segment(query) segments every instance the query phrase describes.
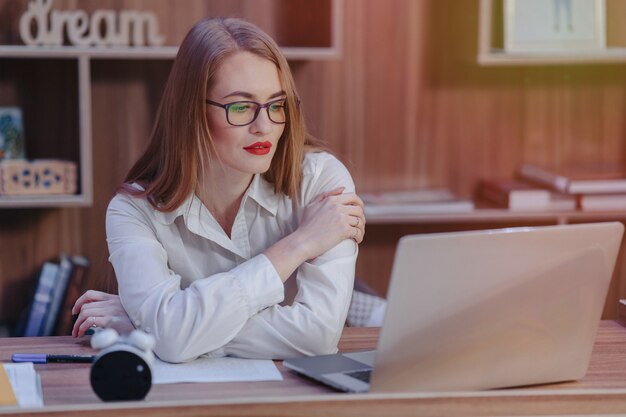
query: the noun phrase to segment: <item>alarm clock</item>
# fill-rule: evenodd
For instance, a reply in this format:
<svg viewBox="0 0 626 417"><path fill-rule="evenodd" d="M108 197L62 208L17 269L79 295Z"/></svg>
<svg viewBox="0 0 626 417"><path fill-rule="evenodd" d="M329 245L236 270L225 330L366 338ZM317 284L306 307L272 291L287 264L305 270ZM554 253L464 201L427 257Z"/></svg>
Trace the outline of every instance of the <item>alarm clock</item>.
<svg viewBox="0 0 626 417"><path fill-rule="evenodd" d="M101 349L91 366L90 379L92 389L101 400L108 401L142 400L148 393L152 384L152 366L154 359L153 349L155 344L155 339L150 335L139 330L135 330L127 336L121 336L113 329L104 329L97 332L92 336L91 345L94 349Z"/></svg>

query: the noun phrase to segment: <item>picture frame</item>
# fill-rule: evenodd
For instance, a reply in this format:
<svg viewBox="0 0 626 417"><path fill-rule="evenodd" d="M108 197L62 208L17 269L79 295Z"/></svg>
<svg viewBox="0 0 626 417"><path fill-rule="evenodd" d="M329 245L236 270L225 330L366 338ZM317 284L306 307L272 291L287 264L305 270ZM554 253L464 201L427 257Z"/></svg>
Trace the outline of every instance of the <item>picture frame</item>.
<svg viewBox="0 0 626 417"><path fill-rule="evenodd" d="M25 158L25 144L23 122L21 109L18 107L0 107L0 160L5 159L20 159Z"/></svg>
<svg viewBox="0 0 626 417"><path fill-rule="evenodd" d="M504 44L506 52L595 52L604 50L606 46L606 5L605 0L504 0Z"/></svg>

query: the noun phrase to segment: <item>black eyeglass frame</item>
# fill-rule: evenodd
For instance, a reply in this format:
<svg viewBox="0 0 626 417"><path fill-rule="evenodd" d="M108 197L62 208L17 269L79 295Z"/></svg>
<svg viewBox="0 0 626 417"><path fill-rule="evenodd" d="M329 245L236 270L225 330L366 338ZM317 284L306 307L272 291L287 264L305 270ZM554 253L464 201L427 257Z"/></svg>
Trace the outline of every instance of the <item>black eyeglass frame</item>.
<svg viewBox="0 0 626 417"><path fill-rule="evenodd" d="M277 98L279 99L272 100L263 104L254 101L246 100L242 100L223 104L207 99L204 101L208 104L218 107L223 108L225 111L226 119L229 124L237 127L246 126L252 124L257 119L261 109L265 108L268 115L269 120L273 123L278 124L285 124L286 120L282 122L278 122L273 120L269 110L270 106L278 102L284 101L284 110L286 114L287 110L287 98ZM236 124L231 122L229 116L229 108L234 105L242 103L247 103L257 105L254 116L250 122L243 124Z"/></svg>

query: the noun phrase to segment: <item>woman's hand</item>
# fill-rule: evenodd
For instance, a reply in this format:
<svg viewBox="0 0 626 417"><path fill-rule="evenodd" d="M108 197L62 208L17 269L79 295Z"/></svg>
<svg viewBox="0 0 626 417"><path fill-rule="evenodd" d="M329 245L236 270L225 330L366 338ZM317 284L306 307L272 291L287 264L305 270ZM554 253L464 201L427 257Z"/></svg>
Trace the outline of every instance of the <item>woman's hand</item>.
<svg viewBox="0 0 626 417"><path fill-rule="evenodd" d="M302 218L297 230L279 241L267 249L264 253L273 265L282 281L285 282L302 263L320 256L344 240L352 239L358 244L363 240L365 228L365 219L362 200L355 193L343 194L344 187L338 188L321 194L305 207Z"/></svg>
<svg viewBox="0 0 626 417"><path fill-rule="evenodd" d="M81 296L76 301L72 309L72 315L79 314L72 331L72 336L77 337L82 337L90 327L113 328L121 334L131 333L134 327L122 305L118 295L115 295L93 290L88 290Z"/></svg>
<svg viewBox="0 0 626 417"><path fill-rule="evenodd" d="M308 248L310 252L308 259L314 258L322 254L346 239L353 239L357 244L363 241L365 229L364 203L355 193L343 194L344 187L340 187L322 194L314 199L305 209L297 233L301 234L308 243Z"/></svg>

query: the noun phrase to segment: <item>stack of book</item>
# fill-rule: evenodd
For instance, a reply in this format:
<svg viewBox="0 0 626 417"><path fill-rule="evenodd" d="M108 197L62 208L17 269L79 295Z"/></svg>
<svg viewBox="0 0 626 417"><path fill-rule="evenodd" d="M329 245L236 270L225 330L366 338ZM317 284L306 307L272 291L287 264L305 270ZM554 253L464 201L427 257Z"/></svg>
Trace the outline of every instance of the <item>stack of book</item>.
<svg viewBox="0 0 626 417"><path fill-rule="evenodd" d="M531 210L564 211L579 209L586 211L619 210L626 210L626 172L619 168L603 166L577 167L570 169L553 169L531 164L523 164L518 171L518 179L488 179L480 181L478 191L481 198L511 210Z"/></svg>
<svg viewBox="0 0 626 417"><path fill-rule="evenodd" d="M552 169L535 165L525 164L520 167L519 174L524 179L549 188L568 196L572 196L576 199L578 208L585 211L626 210L626 171L621 167L605 165L591 166L578 166L566 169Z"/></svg>
<svg viewBox="0 0 626 417"><path fill-rule="evenodd" d="M365 212L366 218L403 216L419 214L460 213L474 211L474 205L472 201L459 198L450 191L442 188L420 188L418 189L390 191L375 193L363 193L358 195L363 199L365 206Z"/></svg>
<svg viewBox="0 0 626 417"><path fill-rule="evenodd" d="M572 196L569 196L530 184L521 180L509 179L485 179L480 181L479 186L479 197L485 200L495 204L499 207L507 208L513 211L562 211L575 210L577 205L576 199Z"/></svg>
<svg viewBox="0 0 626 417"><path fill-rule="evenodd" d="M60 255L59 262L45 262L40 270L32 299L15 331L16 336L38 336L65 335L71 334L73 319L71 312L72 306L83 290L83 281L90 263L85 257Z"/></svg>

